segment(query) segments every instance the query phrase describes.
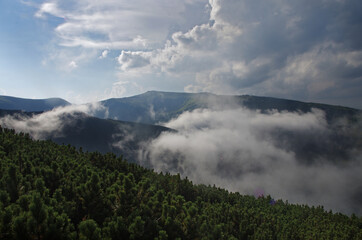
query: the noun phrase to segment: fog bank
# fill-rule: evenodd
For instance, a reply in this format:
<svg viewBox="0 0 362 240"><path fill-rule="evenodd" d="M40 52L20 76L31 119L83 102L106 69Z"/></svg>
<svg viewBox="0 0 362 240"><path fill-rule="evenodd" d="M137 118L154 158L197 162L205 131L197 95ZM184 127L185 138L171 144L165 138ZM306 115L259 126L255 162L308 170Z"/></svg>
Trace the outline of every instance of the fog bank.
<svg viewBox="0 0 362 240"><path fill-rule="evenodd" d="M360 150L356 150L352 144L349 148L337 149L338 141L335 141L335 134L325 120L324 112L314 108L311 113L285 112L271 111L265 114L241 108L224 110L218 109L199 109L185 113L165 124L166 127L175 129L179 132L169 132L161 134L158 138L149 143L139 154L139 161L145 165L149 165L157 171L180 173L183 177L187 177L196 183L214 184L229 190L251 195L258 191L278 199L282 199L294 203L317 205L322 205L327 209L344 212L348 214L353 212L362 215L362 156ZM344 159L338 159L338 152L343 152Z"/></svg>

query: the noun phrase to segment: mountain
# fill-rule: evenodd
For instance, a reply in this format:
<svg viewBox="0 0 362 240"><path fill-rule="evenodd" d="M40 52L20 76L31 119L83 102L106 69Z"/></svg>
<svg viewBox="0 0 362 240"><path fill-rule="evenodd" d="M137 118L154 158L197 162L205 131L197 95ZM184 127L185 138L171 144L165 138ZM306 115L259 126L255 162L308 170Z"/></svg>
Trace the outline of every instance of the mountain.
<svg viewBox="0 0 362 240"><path fill-rule="evenodd" d="M44 137L60 144L69 144L87 151L97 151L103 153L112 152L118 156L122 155L131 162L135 161L137 152L142 146L146 142L156 138L163 132L174 131L174 130L165 127L154 125L121 121L106 119L101 119L80 113L73 115L61 116L67 120L60 133L55 131Z"/></svg>
<svg viewBox="0 0 362 240"><path fill-rule="evenodd" d="M30 133L34 138L38 139L51 140L59 144L69 144L78 148L82 148L84 151L99 152L104 153L111 152L119 156L121 154L127 159L133 162L136 157L137 151L141 148L144 143L158 137L162 132L175 130L160 126L106 119L101 119L93 117L81 112L63 112L55 110L51 112L23 112L15 110L0 110L0 125L9 128L14 128L20 132ZM26 126L22 128L16 127L20 125Z"/></svg>
<svg viewBox="0 0 362 240"><path fill-rule="evenodd" d="M205 108L218 111L228 109L238 109L242 107L253 111L257 110L265 114L272 110L282 112L308 113L315 109L321 109L325 114L327 125L327 129L323 134L314 132L298 131L294 129L289 129L277 128L268 133L269 138L273 139L274 145L287 151L295 153L297 159L304 163L311 163L321 158L338 162L342 159L350 159L350 153L355 149L361 150L362 138L362 134L360 124L361 110L340 106L336 106L317 103L308 103L299 101L266 97L262 97L246 95L236 96L217 95L208 93L179 93L151 91L142 94L125 98L110 99L100 102L107 110L108 118L142 123L155 124L166 122L174 118L187 111L191 111L200 108ZM98 112L98 117L104 116L107 112Z"/></svg>
<svg viewBox="0 0 362 240"><path fill-rule="evenodd" d="M122 99L112 99L105 101L109 107L110 116L116 112L118 103L123 103L123 113L119 117L131 116L140 123L108 119L101 119L78 111L92 112L104 109L96 104L88 109L84 106L74 106L55 109L51 111L34 113L17 110L0 110L0 127L14 129L18 132L29 133L32 138L38 140L51 140L59 144L70 144L83 149L79 152L113 152L117 156L123 155L129 162L135 162L160 171L178 173L200 183L221 184L225 187L236 186L232 191L243 191L248 194L256 189L267 187L271 194L296 202L319 204L338 211L361 214L362 210L360 167L362 158L362 133L361 122L358 118L359 110L335 106L263 97L245 96L222 96L205 93L200 94L150 92L136 96ZM194 111L172 123L185 123L186 130L176 124L166 125L175 127L179 131L140 122L147 120L151 122L167 121L195 108L209 108L204 111ZM311 114L300 114L311 111L315 106L326 111L328 122L324 120L323 113L313 110ZM241 106L259 111L244 111ZM13 149L5 141L5 149ZM274 111L270 114L269 109L276 109L281 112ZM246 192L244 184L249 186ZM89 156L100 156L95 153ZM134 110L134 115L128 114ZM324 200L331 198L330 202Z"/></svg>
<svg viewBox="0 0 362 240"><path fill-rule="evenodd" d="M7 110L19 110L29 112L36 112L47 111L57 107L70 105L70 103L65 100L60 98L38 99L28 99L6 96L0 96L0 109Z"/></svg>
<svg viewBox="0 0 362 240"><path fill-rule="evenodd" d="M291 100L268 97L262 97L246 95L236 96L217 95L208 93L176 93L168 92L150 91L143 94L124 98L113 98L99 102L107 108L107 112L98 112L97 117L104 117L106 113L107 118L115 119L125 121L139 122L153 124L161 122L166 122L186 111L190 111L199 108L210 108L214 107L223 108L235 108L244 107L251 110L259 110L265 112L269 110L300 112L310 112L314 107L325 111L327 120L330 122L339 118L346 118L354 121L357 115L361 114L361 110L354 109L346 107L315 103L309 103Z"/></svg>
<svg viewBox="0 0 362 240"><path fill-rule="evenodd" d="M194 94L186 93L174 93L164 92L150 91L143 94L124 98L114 98L102 101L100 103L107 108L108 114L108 118L121 120L125 121L140 122L153 124L162 121L166 121L174 117L187 102L194 98ZM104 113L99 113L98 117L102 117Z"/></svg>
<svg viewBox="0 0 362 240"><path fill-rule="evenodd" d="M166 122L186 111L191 111L198 108L211 108L215 107L224 108L233 108L244 107L251 110L259 110L263 112L274 109L279 111L308 112L313 108L317 108L323 110L326 114L327 120L332 121L339 118L346 118L353 121L357 115L361 114L361 110L346 107L315 103L308 103L299 101L267 97L262 97L246 95L235 96L219 95L208 93L186 93L149 91L142 94L130 97L109 99L98 102L104 106L106 110L102 111L97 111L94 116L101 118L107 118L124 121L151 124L156 124L162 122ZM15 110L27 112L44 112L60 106L68 106L70 103L60 98L38 99L28 99L5 96L0 96L0 109L5 110Z"/></svg>
<svg viewBox="0 0 362 240"><path fill-rule="evenodd" d="M362 143L362 137L359 118L361 114L360 110L345 107L314 103L307 103L298 101L266 97L261 97L245 95L239 96L226 96L207 93L178 93L151 91L133 97L110 99L100 102L105 107L95 113L94 118L88 115L76 114L64 115L50 121L66 123L60 128L42 134L41 139L51 139L58 143L71 144L89 151L98 151L104 153L110 151L118 155L122 152L126 158L136 161L137 150L141 148L143 143L156 138L164 131L171 131L170 129L154 125L163 122L167 122L186 111L191 111L198 108L206 108L218 110L229 109L236 109L242 107L252 110L258 110L263 113L273 109L278 111L299 112L306 113L317 107L325 112L329 130L322 135L311 132L299 131L278 128L268 133L275 146L295 153L297 158L304 163L313 161L322 157L331 161L338 161L342 159L348 159L352 149L361 149ZM34 113L17 110L0 110L0 117L11 114L20 121L24 117L29 120ZM22 99L27 107L34 100ZM34 123L31 123L27 131L34 131ZM13 124L6 127L15 128L20 125ZM14 105L8 104L5 109L10 109ZM105 115L108 119L103 119ZM38 131L42 132L41 127Z"/></svg>
<svg viewBox="0 0 362 240"><path fill-rule="evenodd" d="M258 110L265 111L275 109L279 111L284 111L295 112L299 111L304 113L309 112L313 109L319 109L324 111L326 115L327 121L330 122L339 118L346 118L352 120L357 120L355 119L362 111L360 110L342 106L331 105L325 104L305 102L283 99L268 97L261 97L245 95L243 96L237 96L239 103L249 109L254 110Z"/></svg>

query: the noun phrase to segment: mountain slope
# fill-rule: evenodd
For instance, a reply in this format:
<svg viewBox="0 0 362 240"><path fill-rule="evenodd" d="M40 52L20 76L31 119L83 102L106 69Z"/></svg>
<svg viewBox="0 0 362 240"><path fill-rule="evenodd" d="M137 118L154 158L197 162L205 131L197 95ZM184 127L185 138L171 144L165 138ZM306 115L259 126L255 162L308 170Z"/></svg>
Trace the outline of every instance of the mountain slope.
<svg viewBox="0 0 362 240"><path fill-rule="evenodd" d="M358 115L362 113L361 110L340 106L331 105L325 104L304 102L292 100L283 99L268 97L261 97L245 95L243 96L237 96L239 103L249 109L255 110L259 110L263 111L275 109L279 111L285 111L294 112L299 111L304 113L309 112L314 108L322 110L326 113L326 117L328 121L336 120L336 119L344 117L352 120Z"/></svg>
<svg viewBox="0 0 362 240"><path fill-rule="evenodd" d="M178 93L166 92L150 91L143 94L125 98L115 98L102 101L100 103L107 108L108 118L126 121L149 123L152 124L160 122L166 122L186 111L191 111L198 108L235 108L244 107L251 110L259 110L264 111L271 110L301 112L310 112L312 108L317 108L325 111L327 120L332 121L341 118L347 118L351 120L355 119L357 115L362 111L346 107L315 103L307 103L298 101L268 97L261 97L245 95L239 96L226 96L207 93ZM99 112L97 117L104 117L105 112Z"/></svg>
<svg viewBox="0 0 362 240"><path fill-rule="evenodd" d="M0 96L0 109L9 110L20 110L30 112L47 111L60 106L65 106L70 105L70 103L60 98L38 99L29 99L21 98L6 96Z"/></svg>
<svg viewBox="0 0 362 240"><path fill-rule="evenodd" d="M100 102L101 104L107 108L109 118L127 121L149 123L156 123L161 121L165 121L169 119L174 116L173 113L180 109L183 106L193 97L193 94L187 93L172 93L151 91L143 94L125 98L116 98L110 99ZM99 115L100 118L103 115Z"/></svg>
<svg viewBox="0 0 362 240"><path fill-rule="evenodd" d="M134 159L143 142L157 138L161 132L169 130L159 126L143 125L130 122L136 122L150 124L156 124L160 122L167 122L185 112L194 110L198 108L206 108L218 111L226 109L237 109L241 107L266 113L270 110L307 113L316 108L323 110L326 115L328 132L320 136L310 132L276 129L269 133L269 137L275 140L273 144L279 148L294 152L299 160L304 163L311 162L322 157L331 161L338 161L349 158L350 153L356 149L361 149L362 137L359 119L361 115L360 110L337 106L273 98L269 97L243 96L225 96L206 93L179 93L151 91L143 94L127 98L111 99L100 102L106 108L102 108L94 114L99 118L94 118L79 114L48 121L62 121L62 134L56 129L45 134L41 139L51 139L58 143L72 144L89 151L99 151L103 153L110 151L119 155L121 150L127 159ZM0 110L0 117L10 113L22 112L18 110ZM27 131L32 131L37 124L29 124ZM24 112L20 114L31 119L31 113ZM17 129L19 125L5 125L5 126ZM101 120L105 115L110 118ZM119 121L113 121L109 119L117 119ZM40 127L38 131L43 131Z"/></svg>
<svg viewBox="0 0 362 240"><path fill-rule="evenodd" d="M179 175L157 173L135 164L130 164L112 154L83 153L70 146L60 146L49 141L32 141L28 136L0 127L0 197L0 239L215 239L326 239L357 240L362 238L362 218L355 215L350 217L339 213L327 212L322 206L314 207L293 204L262 195L256 197L229 192L224 189L203 185L195 185L187 179L181 179Z"/></svg>
<svg viewBox="0 0 362 240"><path fill-rule="evenodd" d="M142 144L158 137L162 132L174 130L160 126L137 123L113 120L105 120L80 114L77 117L67 118L68 123L62 129L61 133L49 134L46 138L60 144L70 144L77 147L81 147L87 151L97 151L103 153L112 152L118 156L122 154L127 159L130 161L135 161L138 148L142 148Z"/></svg>
<svg viewBox="0 0 362 240"><path fill-rule="evenodd" d="M161 122L167 122L187 111L203 108L215 111L222 111L226 109L236 110L242 107L254 111L259 111L267 115L269 111L287 112L299 114L312 112L313 109L319 109L323 111L325 115L326 125L326 130L318 134L314 132L280 128L272 129L268 134L268 138L273 139L273 145L286 151L295 153L298 160L303 163L312 163L322 158L332 162L343 162L350 158L351 153L356 149L360 151L362 147L361 110L354 109L346 107L315 103L309 103L292 100L244 95L240 96L232 96L218 95L207 93L179 93L150 91L143 94L127 98L111 99L101 102L107 109L108 117L119 120L140 122L153 124ZM100 117L106 113L102 112L99 116Z"/></svg>
<svg viewBox="0 0 362 240"><path fill-rule="evenodd" d="M97 151L103 153L111 152L119 156L122 154L132 162L136 159L137 150L146 142L158 137L162 132L174 130L160 126L112 120L108 119L101 119L93 117L81 112L63 112L55 110L49 112L39 113L23 112L12 110L0 110L0 125L4 127L16 129L15 131L29 133L36 139L45 139L52 140L59 144L70 144L86 151Z"/></svg>

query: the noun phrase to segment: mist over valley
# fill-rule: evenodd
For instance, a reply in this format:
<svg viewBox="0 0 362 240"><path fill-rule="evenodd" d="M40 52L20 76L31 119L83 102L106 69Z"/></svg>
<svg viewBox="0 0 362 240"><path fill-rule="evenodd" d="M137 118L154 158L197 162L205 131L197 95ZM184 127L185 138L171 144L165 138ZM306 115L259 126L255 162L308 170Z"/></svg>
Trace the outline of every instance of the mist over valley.
<svg viewBox="0 0 362 240"><path fill-rule="evenodd" d="M35 139L49 139L61 144L71 144L86 151L111 152L123 156L128 160L159 171L180 174L198 184L215 185L243 194L253 195L257 192L294 203L315 205L322 205L327 209L340 212L361 214L362 178L362 154L361 111L345 107L253 96L227 96L204 93L198 94L162 92L154 91L128 98L112 99L90 104L59 106L51 110L35 108L33 109L1 110L0 126L28 133Z"/></svg>
<svg viewBox="0 0 362 240"><path fill-rule="evenodd" d="M65 0L0 0L0 239L229 239L325 239L362 240L362 0L258 0L254 1L242 0Z"/></svg>

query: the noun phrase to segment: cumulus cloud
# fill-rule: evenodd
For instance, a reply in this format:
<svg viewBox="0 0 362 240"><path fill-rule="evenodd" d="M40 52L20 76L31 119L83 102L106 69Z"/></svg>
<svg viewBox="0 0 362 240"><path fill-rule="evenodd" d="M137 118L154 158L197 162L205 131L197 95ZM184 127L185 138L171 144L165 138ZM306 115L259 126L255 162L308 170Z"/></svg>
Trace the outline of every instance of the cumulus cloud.
<svg viewBox="0 0 362 240"><path fill-rule="evenodd" d="M189 85L185 86L185 90L196 91L209 91L217 93L246 93L260 95L269 95L314 101L322 101L332 103L346 104L361 108L359 90L362 84L362 50L360 28L362 22L359 12L362 8L362 3L356 0L348 1L302 1L294 2L283 0L240 1L226 0L210 0L209 23L195 25L187 31L181 31L173 33L170 40L163 48L155 49L146 61L155 72L159 71L167 73L171 76L177 74L193 73L193 80ZM138 51L133 54L143 57L144 51ZM139 68L139 65L130 65L128 69L135 68ZM141 70L147 68L143 65Z"/></svg>
<svg viewBox="0 0 362 240"><path fill-rule="evenodd" d="M150 61L150 53L146 52L138 51L140 52L122 51L121 55L118 57L118 61L121 66L121 69L124 70L132 69L137 68L141 68L146 66L149 65Z"/></svg>
<svg viewBox="0 0 362 240"><path fill-rule="evenodd" d="M103 1L88 0L72 1L47 0L40 4L35 16L41 18L56 17L61 19L60 23L55 29L57 44L66 48L96 49L98 58L103 49L116 50L120 51L118 61L121 70L127 78L122 81L132 81L134 72L148 75L143 78L151 79L156 87L162 84L159 79L160 74L164 74L172 81L180 81L169 85L182 87L187 91L208 91L221 94L239 94L270 95L280 97L345 105L361 108L360 88L362 84L361 71L362 67L361 20L360 15L362 4L359 0L343 1L333 0L329 1L319 0L314 1L262 0L255 1L237 0L189 0L185 1L169 0L146 1L148 0L124 1L111 0Z"/></svg>
<svg viewBox="0 0 362 240"><path fill-rule="evenodd" d="M19 132L29 133L34 139L41 140L46 139L50 136L57 137L61 137L63 129L66 125L73 125L75 117L84 117L88 115L94 115L99 111L107 113L106 109L98 103L92 103L94 104L78 105L72 105L63 107L59 107L49 111L31 116L27 116L19 114L11 115L7 115L1 118L0 119L0 125L7 128L14 129Z"/></svg>
<svg viewBox="0 0 362 240"><path fill-rule="evenodd" d="M357 196L361 195L362 179L360 173L362 169L362 157L361 152L355 152L346 159L338 159L337 163L318 153L306 156L297 151L288 141L294 139L298 139L299 148L307 147L303 151L311 151L319 144L330 146L328 142L330 131L323 112L316 109L308 113L270 111L266 113L255 112L244 109L227 109L216 108L212 109L200 109L184 113L164 125L178 131L164 133L147 145L139 154L140 161L159 171L179 173L197 183L214 184L244 194L252 194L256 191L262 191L266 194L295 203L318 205L324 205L326 209L348 213L362 213L362 205ZM282 137L285 132L292 134L286 138ZM308 137L307 143L303 142L304 137ZM310 161L309 157L314 158L314 163ZM309 140L315 138L313 142Z"/></svg>

